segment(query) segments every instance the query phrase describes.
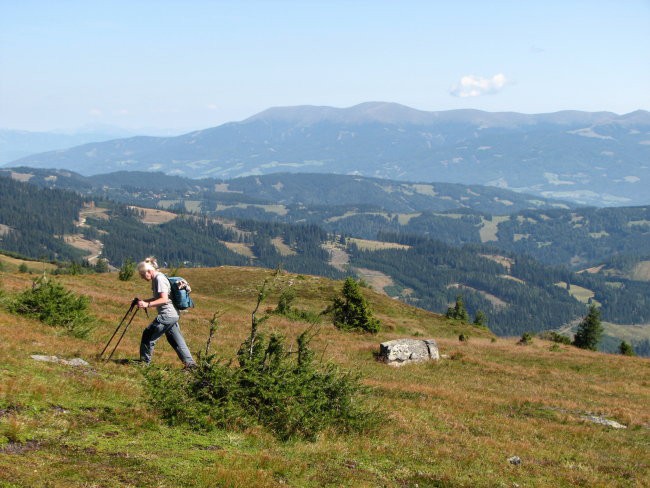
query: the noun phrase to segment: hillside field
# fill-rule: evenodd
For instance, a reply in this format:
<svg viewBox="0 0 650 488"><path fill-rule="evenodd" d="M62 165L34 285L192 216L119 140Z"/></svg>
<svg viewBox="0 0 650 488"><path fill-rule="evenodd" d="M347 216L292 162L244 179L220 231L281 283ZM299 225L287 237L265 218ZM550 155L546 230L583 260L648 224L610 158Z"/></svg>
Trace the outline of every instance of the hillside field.
<svg viewBox="0 0 650 488"><path fill-rule="evenodd" d="M10 314L0 307L0 487L377 487L637 487L650 486L650 360L586 351L537 339L527 346L517 345L519 338L497 338L484 329L452 322L439 315L413 308L367 288L362 291L385 328L377 335L340 332L324 319L312 344L318 357L360 374L364 384L370 387L369 400L383 411L384 420L368 434L338 434L326 431L315 441L281 442L261 428L203 433L184 426L171 427L147 404L140 367L120 362L137 356L140 333L149 320L139 312L115 355L116 361L104 362L96 358L129 306L133 296L149 297L149 284L139 279L121 282L116 273L53 277L70 289L88 296L98 325L88 340L73 338L37 321ZM210 350L230 359L247 336L259 286L268 279L273 291L261 308L275 308L281 290L291 286L297 291L296 308L322 311L340 290L342 283L313 276L274 272L264 268L225 267L182 269L179 274L190 281L197 307L181 317L182 331L193 353L205 349L211 317L217 312L219 325ZM393 368L374 360L381 342L402 337L436 339L443 357L440 361ZM33 275L18 273L10 263L0 273L0 295L8 297L31 286ZM280 332L293 338L309 325L274 316L262 325L262 333ZM164 338L158 342L152 367L180 368L180 363ZM33 354L86 359L91 367L76 367L32 360ZM615 421L628 428L616 429L584 419L588 414ZM458 342L460 333L470 336L468 342ZM508 461L516 455L522 461L518 464Z"/></svg>

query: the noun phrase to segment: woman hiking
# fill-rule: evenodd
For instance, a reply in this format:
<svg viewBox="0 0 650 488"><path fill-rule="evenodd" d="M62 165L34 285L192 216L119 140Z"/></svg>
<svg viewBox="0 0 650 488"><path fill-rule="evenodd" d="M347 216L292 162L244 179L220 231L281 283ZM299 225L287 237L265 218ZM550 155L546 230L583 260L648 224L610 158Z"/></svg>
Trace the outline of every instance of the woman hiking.
<svg viewBox="0 0 650 488"><path fill-rule="evenodd" d="M140 360L146 364L150 364L156 341L164 334L171 345L186 368L194 368L196 364L181 333L179 325L179 315L170 298L171 288L170 282L164 274L158 271L156 259L150 256L136 266L141 278L147 281L151 281L153 297L145 300L138 300L137 304L139 308L148 308L153 306L157 307L157 316L143 331L140 347Z"/></svg>

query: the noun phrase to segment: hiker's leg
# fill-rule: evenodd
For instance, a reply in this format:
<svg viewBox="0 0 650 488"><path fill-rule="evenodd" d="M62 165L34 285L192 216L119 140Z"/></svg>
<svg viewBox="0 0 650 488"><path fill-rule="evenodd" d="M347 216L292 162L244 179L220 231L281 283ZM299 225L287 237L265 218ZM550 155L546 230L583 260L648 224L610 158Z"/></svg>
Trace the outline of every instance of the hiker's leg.
<svg viewBox="0 0 650 488"><path fill-rule="evenodd" d="M140 348L140 360L146 363L150 363L153 353L155 343L165 332L166 326L155 319L152 323L143 330Z"/></svg>
<svg viewBox="0 0 650 488"><path fill-rule="evenodd" d="M181 333L178 323L176 323L165 332L166 338L177 354L180 360L186 365L196 364Z"/></svg>

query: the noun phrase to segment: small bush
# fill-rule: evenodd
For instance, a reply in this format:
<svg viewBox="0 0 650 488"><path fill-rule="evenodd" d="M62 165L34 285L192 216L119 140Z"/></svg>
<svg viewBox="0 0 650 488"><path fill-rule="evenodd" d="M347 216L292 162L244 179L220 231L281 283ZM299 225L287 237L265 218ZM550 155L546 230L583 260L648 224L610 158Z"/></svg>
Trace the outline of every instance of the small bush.
<svg viewBox="0 0 650 488"><path fill-rule="evenodd" d="M448 307L446 314L446 318L450 319L457 320L467 323L469 320L469 315L466 309L461 295L457 295L455 305L452 307Z"/></svg>
<svg viewBox="0 0 650 488"><path fill-rule="evenodd" d="M533 335L529 332L524 332L518 343L521 345L528 345L532 344L533 340Z"/></svg>
<svg viewBox="0 0 650 488"><path fill-rule="evenodd" d="M188 373L177 370L155 369L145 370L147 390L151 402L170 424L184 423L199 429L209 430L213 428L240 429L260 424L282 441L297 438L313 440L322 429L331 428L342 432L366 430L381 418L377 412L363 405L366 389L360 384L358 376L342 371L332 364L316 364L309 346L310 334L305 332L297 338L297 353L287 352L282 335L273 335L267 340L258 334L252 344L250 338L241 345L237 358L239 367L232 367L232 363L217 359L214 355L199 358L198 367Z"/></svg>
<svg viewBox="0 0 650 488"><path fill-rule="evenodd" d="M8 304L11 312L37 319L49 325L65 328L73 336L82 338L87 336L90 332L94 323L94 319L89 312L89 298L85 296L75 296L72 292L67 290L58 282L41 277L33 282L32 288L21 293Z"/></svg>
<svg viewBox="0 0 650 488"><path fill-rule="evenodd" d="M462 342L468 342L469 340L469 336L463 333L461 333L458 338L459 341Z"/></svg>
<svg viewBox="0 0 650 488"><path fill-rule="evenodd" d="M283 316L293 321L301 321L313 324L318 324L321 320L321 316L319 313L308 311L298 309L292 306L293 302L296 297L296 291L292 288L286 288L281 294L276 308L272 313Z"/></svg>
<svg viewBox="0 0 650 488"><path fill-rule="evenodd" d="M317 364L309 345L313 335L311 327L296 338L297 348L295 352L285 350L285 337L274 334L267 340L257 331L270 315L256 316L267 295L267 281L258 290L257 304L252 313L250 337L240 345L237 355L238 367L232 367L232 361L225 362L209 354L210 343L217 326L218 313L213 316L204 357L199 355L197 368L186 371L157 369L145 369L146 388L152 404L170 424L185 423L198 429L210 429L216 427L231 429L243 428L254 425L262 425L280 439L287 440L295 438L312 439L323 429L330 428L340 431L361 431L367 429L381 418L377 411L366 407L364 400L367 389L360 384L359 376L343 371L331 364Z"/></svg>
<svg viewBox="0 0 650 488"><path fill-rule="evenodd" d="M120 281L129 281L133 276L135 272L135 263L131 258L127 258L122 265L119 272L118 277Z"/></svg>
<svg viewBox="0 0 650 488"><path fill-rule="evenodd" d="M570 337L558 333L554 331L544 331L538 335L540 339L547 340L560 344L571 345L572 341Z"/></svg>
<svg viewBox="0 0 650 488"><path fill-rule="evenodd" d="M480 327L486 327L487 325L487 318L485 314L480 310L479 309L476 313L475 318L473 322L474 325Z"/></svg>
<svg viewBox="0 0 650 488"><path fill-rule="evenodd" d="M619 352L621 355L628 356L634 356L636 355L632 345L631 345L625 341L622 341L619 346Z"/></svg>

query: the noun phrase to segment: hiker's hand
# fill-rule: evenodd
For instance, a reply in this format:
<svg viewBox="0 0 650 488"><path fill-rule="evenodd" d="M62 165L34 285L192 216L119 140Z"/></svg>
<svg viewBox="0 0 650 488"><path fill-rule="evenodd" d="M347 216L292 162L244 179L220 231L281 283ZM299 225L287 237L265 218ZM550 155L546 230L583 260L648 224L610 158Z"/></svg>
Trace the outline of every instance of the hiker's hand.
<svg viewBox="0 0 650 488"><path fill-rule="evenodd" d="M147 308L149 307L149 303L142 300L138 300L138 308L142 309L143 308Z"/></svg>

